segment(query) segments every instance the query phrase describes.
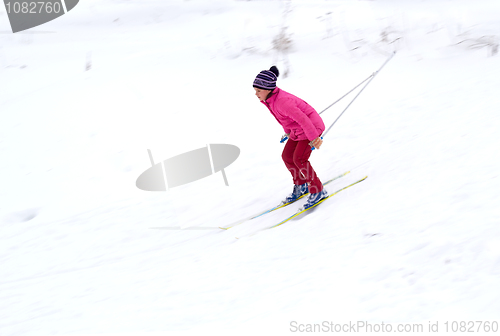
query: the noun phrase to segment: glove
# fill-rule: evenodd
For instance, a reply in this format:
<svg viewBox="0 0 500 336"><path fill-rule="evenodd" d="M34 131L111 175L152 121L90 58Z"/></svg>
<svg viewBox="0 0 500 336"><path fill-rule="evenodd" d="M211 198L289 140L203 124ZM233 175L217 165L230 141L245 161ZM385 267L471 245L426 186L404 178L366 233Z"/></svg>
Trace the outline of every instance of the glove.
<svg viewBox="0 0 500 336"><path fill-rule="evenodd" d="M313 149L316 148L316 149L320 149L321 146L323 142L322 137L319 137L309 143Z"/></svg>
<svg viewBox="0 0 500 336"><path fill-rule="evenodd" d="M283 135L280 141L280 143L282 143L286 142L287 139L288 141L289 135L290 134L287 134Z"/></svg>

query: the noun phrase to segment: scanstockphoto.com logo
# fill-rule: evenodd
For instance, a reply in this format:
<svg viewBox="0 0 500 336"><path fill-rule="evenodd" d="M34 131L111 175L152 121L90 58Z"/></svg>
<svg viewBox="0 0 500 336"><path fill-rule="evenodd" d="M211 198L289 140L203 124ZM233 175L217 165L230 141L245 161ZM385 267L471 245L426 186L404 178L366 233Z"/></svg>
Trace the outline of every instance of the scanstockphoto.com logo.
<svg viewBox="0 0 500 336"><path fill-rule="evenodd" d="M221 172L226 186L229 186L227 178L224 169L235 161L238 157L240 153L240 149L236 146L228 144L209 144L207 146L181 154L158 163L154 162L151 151L148 150L152 166L141 174L136 181L136 185L139 189L147 191L165 191L169 188L175 187L190 183L209 176L220 171Z"/></svg>
<svg viewBox="0 0 500 336"><path fill-rule="evenodd" d="M3 0L13 33L19 32L25 30L38 26L53 20L65 14L74 8L78 4L79 0L50 0L46 1L22 0Z"/></svg>

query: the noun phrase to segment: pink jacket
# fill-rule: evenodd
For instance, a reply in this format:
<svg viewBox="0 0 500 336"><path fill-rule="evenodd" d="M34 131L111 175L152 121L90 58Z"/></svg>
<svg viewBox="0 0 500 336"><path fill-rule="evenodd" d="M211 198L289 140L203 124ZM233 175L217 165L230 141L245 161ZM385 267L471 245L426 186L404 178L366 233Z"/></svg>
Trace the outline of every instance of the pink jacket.
<svg viewBox="0 0 500 336"><path fill-rule="evenodd" d="M285 133L290 134L289 138L294 141L307 140L312 141L321 135L326 128L319 114L307 103L301 99L279 88L275 88L272 95L266 101L262 101L268 108L273 115L283 127Z"/></svg>

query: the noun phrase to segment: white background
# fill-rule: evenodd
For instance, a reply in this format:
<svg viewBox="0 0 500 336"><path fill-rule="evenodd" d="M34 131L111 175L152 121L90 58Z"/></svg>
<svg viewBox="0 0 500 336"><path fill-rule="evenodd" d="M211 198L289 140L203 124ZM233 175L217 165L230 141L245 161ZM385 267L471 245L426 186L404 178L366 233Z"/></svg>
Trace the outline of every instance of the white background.
<svg viewBox="0 0 500 336"><path fill-rule="evenodd" d="M4 7L0 7L0 335L160 335L211 333L279 335L290 334L290 321L304 324L357 321L396 323L418 323L499 319L500 313L499 107L500 63L494 49L498 42L500 4L496 1L291 1L289 7L282 1L137 1L85 0L63 17L28 31L12 34ZM351 173L327 187L331 193L368 174L367 180L334 196L305 218L240 239L234 239L283 220L300 206L294 205L228 230L169 230L164 228L221 227L278 204L292 189L292 180L281 159L283 130L256 97L251 84L257 73L275 64L289 76L280 76L277 86L302 98L320 111L378 69L392 51L398 52L325 137L323 147L310 158L322 181L347 171ZM241 148L240 157L225 170L230 184L226 188L221 173L165 192L145 192L135 187L135 179L150 166L148 148L157 162L211 143L229 143ZM271 42L285 26L293 47L286 55L278 53ZM347 104L352 95L321 115L329 126Z"/></svg>

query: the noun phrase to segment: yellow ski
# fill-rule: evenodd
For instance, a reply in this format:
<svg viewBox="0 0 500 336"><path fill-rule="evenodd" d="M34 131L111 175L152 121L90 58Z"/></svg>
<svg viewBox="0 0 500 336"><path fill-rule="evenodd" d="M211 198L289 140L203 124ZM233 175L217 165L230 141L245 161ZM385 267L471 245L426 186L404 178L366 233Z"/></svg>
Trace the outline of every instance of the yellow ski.
<svg viewBox="0 0 500 336"><path fill-rule="evenodd" d="M293 202L282 204L265 211L257 213L257 214L241 220L232 224L228 225L224 227L220 227L220 229L222 229L226 230L241 224L249 220L251 220L276 210L280 209L289 205L296 202L297 201ZM344 173L323 183L323 186L325 186L331 182L344 176L351 172L349 171L348 171ZM296 200L300 199L309 194L305 194L301 196Z"/></svg>
<svg viewBox="0 0 500 336"><path fill-rule="evenodd" d="M352 186L365 180L368 176L365 176L365 177L341 189L332 194L310 207L306 209L300 211L291 216L277 224L270 227L267 229L273 228L279 226L292 219L306 212L307 211L312 209L326 200L331 197L348 188Z"/></svg>

